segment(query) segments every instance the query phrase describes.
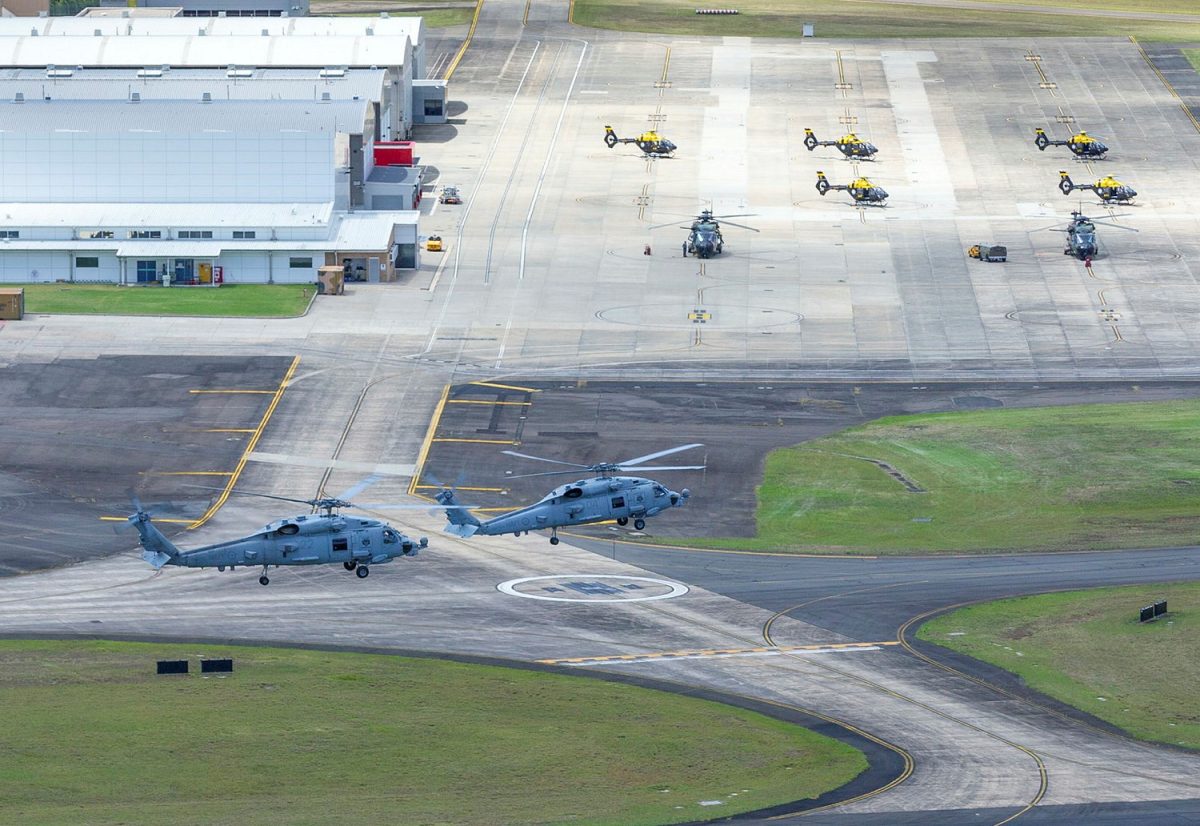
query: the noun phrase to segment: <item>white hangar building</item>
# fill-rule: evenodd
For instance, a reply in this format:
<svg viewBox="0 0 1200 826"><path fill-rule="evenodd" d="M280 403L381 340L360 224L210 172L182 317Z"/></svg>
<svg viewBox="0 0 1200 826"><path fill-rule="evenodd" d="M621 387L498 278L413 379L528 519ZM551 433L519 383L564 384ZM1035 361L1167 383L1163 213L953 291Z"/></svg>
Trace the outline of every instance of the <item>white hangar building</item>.
<svg viewBox="0 0 1200 826"><path fill-rule="evenodd" d="M161 279L164 273L177 283L315 282L318 266L349 264L368 281L392 281L396 269L417 266L417 212L351 209L362 188L350 171L368 160L373 111L369 101L212 101L0 101L0 281L14 282L66 280L135 283Z"/></svg>
<svg viewBox="0 0 1200 826"><path fill-rule="evenodd" d="M427 84L418 118L413 116L413 73L423 39L422 21L412 18L12 18L0 19L0 281L90 280L129 283L164 278L187 283L314 281L318 266L343 264L364 280L392 280L397 268L418 267L417 212L370 208L408 204L392 167L385 176L374 175L374 144L405 136L414 121L443 119L444 83ZM419 192L419 182L406 181L407 193Z"/></svg>

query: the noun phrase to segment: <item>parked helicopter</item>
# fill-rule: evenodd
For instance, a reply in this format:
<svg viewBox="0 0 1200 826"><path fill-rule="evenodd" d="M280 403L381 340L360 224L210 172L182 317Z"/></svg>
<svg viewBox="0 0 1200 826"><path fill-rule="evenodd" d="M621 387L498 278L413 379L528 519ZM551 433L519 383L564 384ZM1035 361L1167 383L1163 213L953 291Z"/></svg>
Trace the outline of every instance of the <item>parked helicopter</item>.
<svg viewBox="0 0 1200 826"><path fill-rule="evenodd" d="M1123 184L1111 176L1100 177L1094 184L1084 185L1074 184L1066 171L1060 171L1060 182L1059 187L1064 195L1070 195L1073 190L1092 190L1104 202L1128 203L1138 194L1132 187Z"/></svg>
<svg viewBox="0 0 1200 826"><path fill-rule="evenodd" d="M581 469L597 475L557 487L536 503L481 522L455 501L453 490L444 489L435 496L440 505L446 508L447 532L463 537L512 533L518 536L531 530L551 529L550 545L559 545L558 528L612 520L623 526L632 519L635 530L645 529L645 519L673 507L682 507L691 495L689 490L674 491L654 480L633 476L613 475L622 472L639 472L677 470L703 470L705 466L642 466L643 462L702 446L698 443L684 445L619 462L586 465L533 456L506 450L507 455L568 466L572 469L530 474L511 478L578 473Z"/></svg>
<svg viewBox="0 0 1200 826"><path fill-rule="evenodd" d="M414 541L385 523L376 520L340 515L339 510L359 507L339 498L300 499L256 493L243 494L309 505L313 513L279 520L268 524L255 534L190 550L181 550L161 533L136 497L131 496L136 511L126 519L138 531L143 549L142 558L156 569L169 565L200 568L215 567L220 570L262 566L259 583L269 585L268 566L329 564L341 562L344 568L362 578L369 576L369 564L382 564L402 556L414 556L429 543L426 537Z"/></svg>
<svg viewBox="0 0 1200 826"><path fill-rule="evenodd" d="M840 191L847 191L856 203L883 206L888 194L883 188L873 184L867 177L858 177L847 185L834 185L830 184L822 171L817 171L816 189L823 197L829 190Z"/></svg>
<svg viewBox="0 0 1200 826"><path fill-rule="evenodd" d="M611 126L606 124L604 140L607 146L612 149L619 143L635 143L648 157L671 157L677 148L674 143L662 137L654 129L641 133L637 138L619 138Z"/></svg>
<svg viewBox="0 0 1200 826"><path fill-rule="evenodd" d="M1095 159L1103 159L1108 149L1106 145L1097 139L1088 135L1086 131L1081 131L1065 141L1049 139L1043 129L1037 128L1035 132L1035 144L1041 152L1049 146L1066 146L1075 155L1080 158Z"/></svg>
<svg viewBox="0 0 1200 826"><path fill-rule="evenodd" d="M738 214L714 216L710 210L706 209L693 219L690 227L679 227L689 231L688 239L682 245L683 255L693 255L703 259L707 259L722 253L724 243L718 220L733 217L747 217L754 214ZM760 230L749 226L726 221L728 225L755 232ZM650 230L669 226L675 222L650 226Z"/></svg>
<svg viewBox="0 0 1200 826"><path fill-rule="evenodd" d="M821 141L817 139L812 129L805 128L804 144L809 151L813 151L819 146L832 146L836 148L847 158L862 159L871 159L878 150L874 145L861 139L852 131L835 140L829 141Z"/></svg>
<svg viewBox="0 0 1200 826"><path fill-rule="evenodd" d="M1096 237L1096 223L1115 228L1137 232L1135 228L1098 221L1094 221L1078 211L1072 211L1070 222L1064 227L1058 227L1048 228L1052 231L1061 231L1066 233L1066 247L1063 251L1064 255L1070 255L1082 261L1088 262L1098 254L1098 245ZM1122 217L1120 214L1109 217Z"/></svg>

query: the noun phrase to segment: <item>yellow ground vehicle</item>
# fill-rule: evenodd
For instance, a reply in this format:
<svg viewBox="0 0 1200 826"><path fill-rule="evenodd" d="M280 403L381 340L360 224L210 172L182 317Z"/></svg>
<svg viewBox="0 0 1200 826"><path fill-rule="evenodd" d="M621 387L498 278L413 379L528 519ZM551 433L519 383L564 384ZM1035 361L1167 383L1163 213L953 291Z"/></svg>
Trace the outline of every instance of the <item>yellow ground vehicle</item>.
<svg viewBox="0 0 1200 826"><path fill-rule="evenodd" d="M443 242L441 237L437 235L432 235L427 238L425 247L427 251L432 252L436 251L439 252L443 251Z"/></svg>

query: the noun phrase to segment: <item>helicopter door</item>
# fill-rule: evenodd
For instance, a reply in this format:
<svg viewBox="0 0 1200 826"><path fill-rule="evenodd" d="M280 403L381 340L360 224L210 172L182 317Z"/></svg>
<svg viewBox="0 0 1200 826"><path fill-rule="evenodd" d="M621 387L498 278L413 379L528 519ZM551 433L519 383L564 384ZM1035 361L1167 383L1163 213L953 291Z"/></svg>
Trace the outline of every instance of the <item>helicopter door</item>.
<svg viewBox="0 0 1200 826"><path fill-rule="evenodd" d="M345 534L338 535L336 534L331 537L331 561L340 561L344 562L351 560L350 543L350 537Z"/></svg>

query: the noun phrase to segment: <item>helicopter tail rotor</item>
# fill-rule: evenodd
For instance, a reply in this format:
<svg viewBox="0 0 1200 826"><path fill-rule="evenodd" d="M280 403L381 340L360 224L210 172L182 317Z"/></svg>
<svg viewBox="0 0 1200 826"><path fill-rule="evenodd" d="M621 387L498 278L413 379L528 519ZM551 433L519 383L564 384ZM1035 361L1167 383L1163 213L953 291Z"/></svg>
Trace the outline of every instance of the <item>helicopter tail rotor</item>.
<svg viewBox="0 0 1200 826"><path fill-rule="evenodd" d="M180 556L180 550L163 535L151 520L151 516L144 508L141 502L131 489L128 493L135 510L126 520L122 527L127 530L130 525L137 530L143 550L142 558L156 569L160 569L170 561Z"/></svg>
<svg viewBox="0 0 1200 826"><path fill-rule="evenodd" d="M1069 195L1074 189L1078 188L1071 180L1068 173L1064 170L1060 170L1060 179L1059 188L1064 195Z"/></svg>
<svg viewBox="0 0 1200 826"><path fill-rule="evenodd" d="M817 171L817 179L816 188L820 195L824 197L831 188L831 187L823 171Z"/></svg>
<svg viewBox="0 0 1200 826"><path fill-rule="evenodd" d="M1050 142L1043 129L1037 128L1035 131L1035 144L1040 151L1045 151Z"/></svg>
<svg viewBox="0 0 1200 826"><path fill-rule="evenodd" d="M604 143L611 149L615 147L619 141L617 136L611 125L606 125L605 130Z"/></svg>
<svg viewBox="0 0 1200 826"><path fill-rule="evenodd" d="M804 131L805 135L803 143L809 151L814 151L819 144L818 140L815 135L812 129L805 128Z"/></svg>

